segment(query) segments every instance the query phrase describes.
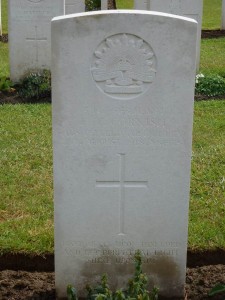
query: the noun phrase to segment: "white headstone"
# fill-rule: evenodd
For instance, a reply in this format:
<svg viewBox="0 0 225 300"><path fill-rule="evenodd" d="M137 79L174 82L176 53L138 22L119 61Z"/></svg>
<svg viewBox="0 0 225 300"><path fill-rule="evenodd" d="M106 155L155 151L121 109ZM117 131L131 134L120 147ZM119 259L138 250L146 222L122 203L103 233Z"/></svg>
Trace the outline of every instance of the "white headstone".
<svg viewBox="0 0 225 300"><path fill-rule="evenodd" d="M222 29L225 30L225 0L222 0Z"/></svg>
<svg viewBox="0 0 225 300"><path fill-rule="evenodd" d="M107 10L108 8L108 0L101 0L101 9L103 10Z"/></svg>
<svg viewBox="0 0 225 300"><path fill-rule="evenodd" d="M203 5L203 0L147 0L150 1L150 10L154 11L158 11L168 13L179 15L195 19L198 23L198 28L197 47L197 69L199 68L200 62L200 58L201 36L202 23Z"/></svg>
<svg viewBox="0 0 225 300"><path fill-rule="evenodd" d="M37 71L45 69L50 69L51 59L51 19L56 16L64 15L64 0L9 0L8 4L9 10L9 30L10 76L12 81L18 81L30 71Z"/></svg>
<svg viewBox="0 0 225 300"><path fill-rule="evenodd" d="M134 0L134 9L143 10L150 10L149 7L149 0Z"/></svg>
<svg viewBox="0 0 225 300"><path fill-rule="evenodd" d="M71 14L75 13L84 12L85 10L85 0L65 0L65 14Z"/></svg>
<svg viewBox="0 0 225 300"><path fill-rule="evenodd" d="M103 273L108 273L113 288L123 286L133 272L133 256L137 248L141 250L144 261L143 269L160 289L161 294L174 297L183 295L184 290L187 242L188 213L192 132L192 124L195 70L197 23L191 19L153 12L116 10L80 14L65 17L55 18L52 23L52 59L54 167L55 239L55 265L57 294L59 298L64 298L67 284L75 284L79 292L83 291L85 284L98 280Z"/></svg>

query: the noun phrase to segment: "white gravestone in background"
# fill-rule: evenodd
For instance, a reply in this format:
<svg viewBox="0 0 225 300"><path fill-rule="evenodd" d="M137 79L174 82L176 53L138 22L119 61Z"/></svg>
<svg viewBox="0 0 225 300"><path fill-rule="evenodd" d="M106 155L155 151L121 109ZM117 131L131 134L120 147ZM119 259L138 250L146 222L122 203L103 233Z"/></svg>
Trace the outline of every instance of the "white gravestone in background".
<svg viewBox="0 0 225 300"><path fill-rule="evenodd" d="M203 4L203 0L147 0L150 1L150 10L154 11L158 11L168 13L179 15L195 19L198 23L198 28L197 49L197 69L199 68L200 60L201 35L202 24Z"/></svg>
<svg viewBox="0 0 225 300"><path fill-rule="evenodd" d="M103 10L107 10L108 8L108 0L101 0L101 9Z"/></svg>
<svg viewBox="0 0 225 300"><path fill-rule="evenodd" d="M65 14L71 14L75 13L84 12L85 10L85 0L65 0Z"/></svg>
<svg viewBox="0 0 225 300"><path fill-rule="evenodd" d="M225 0L222 0L222 29L225 30Z"/></svg>
<svg viewBox="0 0 225 300"><path fill-rule="evenodd" d="M150 10L149 7L149 0L134 0L134 9L143 10Z"/></svg>
<svg viewBox="0 0 225 300"><path fill-rule="evenodd" d="M67 283L74 283L80 294L86 284L98 280L103 273L108 273L110 282L114 288L124 286L134 271L132 259L136 250L141 249L144 262L143 267L155 285L159 286L161 294L172 297L183 296L184 290L187 243L188 213L190 176L193 104L194 94L197 22L191 19L153 12L118 10L78 14L73 16L55 18L52 23L52 50L53 119L54 171L55 235L55 269L57 294L59 298L65 297Z"/></svg>
<svg viewBox="0 0 225 300"><path fill-rule="evenodd" d="M64 0L9 0L8 4L9 8L9 36L10 70L10 74L11 80L18 81L31 71L37 71L45 69L50 69L51 59L51 19L56 16L64 15Z"/></svg>

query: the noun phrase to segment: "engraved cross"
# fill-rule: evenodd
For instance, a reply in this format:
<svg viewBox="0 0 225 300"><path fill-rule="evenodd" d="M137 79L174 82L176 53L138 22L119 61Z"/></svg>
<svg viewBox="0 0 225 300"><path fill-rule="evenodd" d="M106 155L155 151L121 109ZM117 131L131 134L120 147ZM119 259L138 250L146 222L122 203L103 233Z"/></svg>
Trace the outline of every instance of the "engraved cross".
<svg viewBox="0 0 225 300"><path fill-rule="evenodd" d="M124 221L125 217L125 189L128 188L147 188L148 186L148 181L129 181L125 180L125 170L126 166L125 161L125 154L118 154L120 159L120 167L119 172L120 176L118 181L96 181L96 187L99 188L119 188L119 235L124 235L125 233L124 227L125 227Z"/></svg>
<svg viewBox="0 0 225 300"><path fill-rule="evenodd" d="M35 37L31 38L26 38L27 41L35 42L36 56L36 62L38 62L39 53L38 49L39 51L39 47L38 42L48 41L47 40L47 38L44 38L38 37L37 28L37 26L35 26Z"/></svg>

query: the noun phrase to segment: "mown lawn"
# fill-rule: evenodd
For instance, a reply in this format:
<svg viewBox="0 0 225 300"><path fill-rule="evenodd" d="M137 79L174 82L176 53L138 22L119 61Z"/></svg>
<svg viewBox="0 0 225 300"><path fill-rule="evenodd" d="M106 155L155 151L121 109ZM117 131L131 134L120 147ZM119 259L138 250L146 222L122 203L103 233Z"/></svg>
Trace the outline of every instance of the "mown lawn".
<svg viewBox="0 0 225 300"><path fill-rule="evenodd" d="M40 253L53 251L53 212L52 179L52 159L51 126L51 105L5 105L0 107L0 200L0 251L15 251Z"/></svg>
<svg viewBox="0 0 225 300"><path fill-rule="evenodd" d="M208 249L220 247L225 248L225 197L225 100L221 101L206 101L195 103L194 131L193 132L193 153L192 166L191 189L190 217L189 224L189 246L193 249Z"/></svg>
<svg viewBox="0 0 225 300"><path fill-rule="evenodd" d="M8 0L3 0L1 1L2 3L2 25L3 33L7 33L8 31L8 12L7 14L8 9L7 8Z"/></svg>
<svg viewBox="0 0 225 300"><path fill-rule="evenodd" d="M225 36L224 38L214 39L202 39L201 44L201 52L200 71L205 74L212 73L218 74L224 77L225 77Z"/></svg>
<svg viewBox="0 0 225 300"><path fill-rule="evenodd" d="M0 78L4 77L8 77L9 75L9 56L8 45L9 44L0 42Z"/></svg>
<svg viewBox="0 0 225 300"><path fill-rule="evenodd" d="M204 0L203 21L202 28L205 29L219 29L221 26L222 5L222 0Z"/></svg>

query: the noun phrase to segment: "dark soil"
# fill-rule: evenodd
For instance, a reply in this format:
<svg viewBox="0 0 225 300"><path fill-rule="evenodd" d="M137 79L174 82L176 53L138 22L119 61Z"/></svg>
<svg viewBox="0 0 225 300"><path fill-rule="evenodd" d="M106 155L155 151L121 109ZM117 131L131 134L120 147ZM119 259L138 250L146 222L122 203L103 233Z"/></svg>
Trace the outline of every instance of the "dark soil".
<svg viewBox="0 0 225 300"><path fill-rule="evenodd" d="M108 0L108 9L116 9L116 0Z"/></svg>
<svg viewBox="0 0 225 300"><path fill-rule="evenodd" d="M40 257L40 256L31 257L17 254L19 255L6 255L0 256L0 300L55 300L54 275L53 271L54 263L54 258L51 254ZM225 300L225 293L212 297L207 296L209 292L217 283L221 283L225 284L225 250L215 250L217 251L196 252L188 251L188 264L186 280L186 296L185 300ZM35 273L31 271L35 269Z"/></svg>
<svg viewBox="0 0 225 300"><path fill-rule="evenodd" d="M11 104L28 103L47 103L51 102L51 101L50 97L43 98L39 99L38 100L34 98L35 99L29 99L21 98L18 94L15 89L13 89L9 92L1 92L0 90L0 105L5 104Z"/></svg>
<svg viewBox="0 0 225 300"><path fill-rule="evenodd" d="M202 36L200 37L205 38L216 38L225 37L225 30L221 30L217 29L219 30L202 30Z"/></svg>
<svg viewBox="0 0 225 300"><path fill-rule="evenodd" d="M16 90L12 90L11 92L1 92L0 90L0 105L6 104L10 104L29 103L50 103L52 98L48 97L40 99L28 99L22 98L17 94ZM221 99L221 100L225 99L225 95L215 96L196 95L195 96L195 100L198 101L216 99Z"/></svg>
<svg viewBox="0 0 225 300"><path fill-rule="evenodd" d="M4 34L0 35L0 42L7 43L8 41L8 34Z"/></svg>
<svg viewBox="0 0 225 300"><path fill-rule="evenodd" d="M54 278L54 273L38 272L16 271L6 270L0 272L0 300L51 300L55 299ZM185 300L204 300L208 299L217 300L224 300L225 295L221 294L213 297L208 297L209 290L218 283L225 283L225 265L209 265L211 266L206 266L187 269L186 284L186 296Z"/></svg>

